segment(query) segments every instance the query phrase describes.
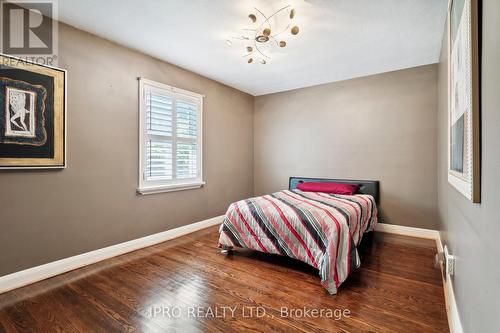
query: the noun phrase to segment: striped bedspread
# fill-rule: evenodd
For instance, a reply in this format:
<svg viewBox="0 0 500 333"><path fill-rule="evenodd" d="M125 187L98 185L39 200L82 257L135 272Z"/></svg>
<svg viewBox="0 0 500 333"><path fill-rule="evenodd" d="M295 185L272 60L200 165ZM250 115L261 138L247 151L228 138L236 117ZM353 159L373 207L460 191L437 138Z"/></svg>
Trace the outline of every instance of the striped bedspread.
<svg viewBox="0 0 500 333"><path fill-rule="evenodd" d="M374 198L369 195L337 195L314 192L303 192L299 190L285 190L272 194L239 201L230 205L220 229L219 247L230 246L248 248L264 252L277 254L295 258L311 265L319 270L322 285L332 294L336 293L340 284L344 281L352 271L360 266L360 260L356 247L360 242L364 233L373 230L377 221L377 208Z"/></svg>

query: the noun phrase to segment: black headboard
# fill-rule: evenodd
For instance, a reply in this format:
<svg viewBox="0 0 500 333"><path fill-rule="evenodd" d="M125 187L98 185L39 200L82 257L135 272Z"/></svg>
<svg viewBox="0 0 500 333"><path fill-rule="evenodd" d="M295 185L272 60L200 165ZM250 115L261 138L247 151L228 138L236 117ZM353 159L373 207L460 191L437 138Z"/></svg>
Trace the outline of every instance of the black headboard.
<svg viewBox="0 0 500 333"><path fill-rule="evenodd" d="M291 190L296 188L299 183L306 182L332 182L346 184L354 184L359 186L357 194L366 194L370 195L374 197L377 204L379 204L379 181L363 180L357 180L335 179L312 178L298 177L289 177L289 189Z"/></svg>

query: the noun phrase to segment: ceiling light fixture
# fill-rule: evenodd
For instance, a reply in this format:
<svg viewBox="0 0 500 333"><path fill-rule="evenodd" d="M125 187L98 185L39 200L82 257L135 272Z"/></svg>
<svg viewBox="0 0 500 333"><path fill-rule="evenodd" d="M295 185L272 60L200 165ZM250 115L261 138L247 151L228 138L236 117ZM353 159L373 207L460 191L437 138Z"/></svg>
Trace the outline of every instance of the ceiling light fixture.
<svg viewBox="0 0 500 333"><path fill-rule="evenodd" d="M270 59L269 55L273 48L279 49L287 46L287 42L283 39L287 36L285 33L289 32L292 37L299 33L299 27L293 23L296 16L296 11L289 5L278 10L269 16L266 16L261 10L254 8L255 12L248 15L253 27L241 29L241 34L238 36L234 36L225 41L228 46L232 46L232 40L236 40L244 43L244 50L247 52L242 56L246 58L248 64L254 63L254 58L258 59L255 63L267 64Z"/></svg>

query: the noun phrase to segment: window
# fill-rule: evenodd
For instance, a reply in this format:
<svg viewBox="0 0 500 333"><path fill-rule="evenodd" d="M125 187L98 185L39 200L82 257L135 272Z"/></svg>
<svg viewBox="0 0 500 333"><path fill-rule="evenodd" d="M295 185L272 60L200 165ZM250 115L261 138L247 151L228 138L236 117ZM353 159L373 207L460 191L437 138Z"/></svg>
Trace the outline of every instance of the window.
<svg viewBox="0 0 500 333"><path fill-rule="evenodd" d="M139 149L140 157L139 170L140 170L138 191L143 194L165 192L177 190L198 188L204 185L202 178L202 108L203 96L198 94L168 86L141 78L139 83L140 97L140 136Z"/></svg>

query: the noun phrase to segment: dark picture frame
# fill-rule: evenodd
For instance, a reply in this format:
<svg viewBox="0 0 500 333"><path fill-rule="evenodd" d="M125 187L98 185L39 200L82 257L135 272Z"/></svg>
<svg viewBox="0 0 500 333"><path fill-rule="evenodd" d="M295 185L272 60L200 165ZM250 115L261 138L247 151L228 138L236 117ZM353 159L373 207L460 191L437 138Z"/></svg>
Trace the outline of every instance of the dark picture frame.
<svg viewBox="0 0 500 333"><path fill-rule="evenodd" d="M0 169L66 168L66 88L67 72L59 68L42 65L0 53Z"/></svg>

